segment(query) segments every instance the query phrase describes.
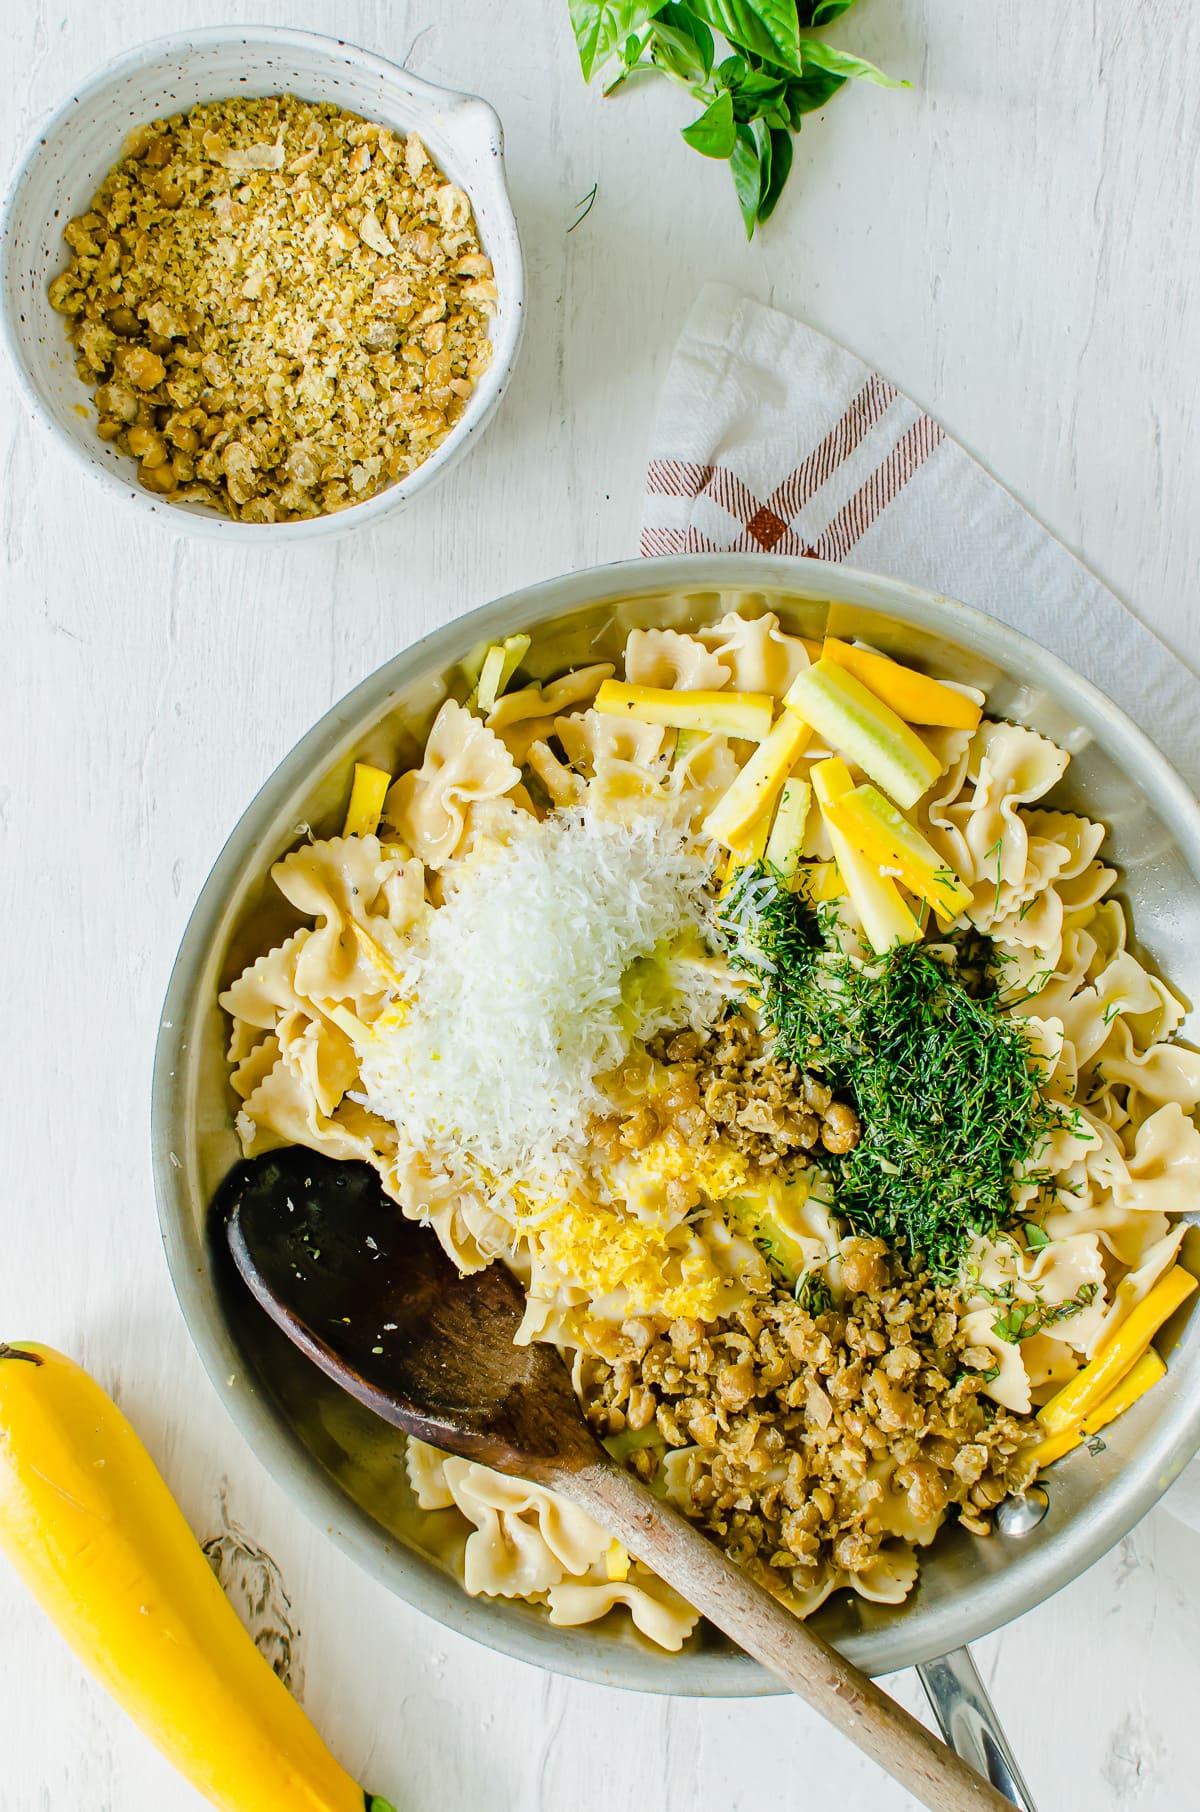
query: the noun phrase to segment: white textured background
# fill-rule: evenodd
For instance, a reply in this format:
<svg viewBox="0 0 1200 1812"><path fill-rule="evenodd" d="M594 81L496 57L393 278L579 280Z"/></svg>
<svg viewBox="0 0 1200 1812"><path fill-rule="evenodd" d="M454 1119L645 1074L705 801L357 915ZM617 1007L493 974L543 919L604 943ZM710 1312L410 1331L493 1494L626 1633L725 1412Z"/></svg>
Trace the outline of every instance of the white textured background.
<svg viewBox="0 0 1200 1812"><path fill-rule="evenodd" d="M148 1167L148 1080L159 1002L189 907L228 829L270 768L338 695L419 632L488 597L561 570L633 552L646 426L671 341L702 278L718 275L838 336L932 411L1183 655L1199 668L1200 385L1200 15L1184 0L1047 5L1041 0L863 0L839 38L914 81L912 93L847 92L804 131L790 188L762 240L746 247L725 170L700 162L675 135L687 104L658 83L607 103L581 87L561 0L308 0L296 5L1 0L6 76L0 88L0 162L10 166L41 116L109 55L168 29L261 19L338 33L493 101L505 121L512 191L527 251L530 303L524 361L481 451L412 511L369 535L298 552L231 554L125 515L64 462L1 378L3 695L0 706L4 1172L0 1203L0 1334L62 1344L120 1394L201 1535L219 1527L218 1499L279 1558L294 1604L308 1707L340 1756L409 1812L743 1812L836 1803L840 1812L897 1812L911 1802L795 1703L645 1700L545 1676L472 1647L374 1590L295 1513L224 1417L190 1349L159 1250ZM1043 1812L1189 1812L1195 1805L1199 1538L1159 1511L1089 1575L977 1651ZM0 1812L191 1812L199 1803L89 1683L7 1573L0 1573ZM568 239L576 202L598 181L593 213Z"/></svg>

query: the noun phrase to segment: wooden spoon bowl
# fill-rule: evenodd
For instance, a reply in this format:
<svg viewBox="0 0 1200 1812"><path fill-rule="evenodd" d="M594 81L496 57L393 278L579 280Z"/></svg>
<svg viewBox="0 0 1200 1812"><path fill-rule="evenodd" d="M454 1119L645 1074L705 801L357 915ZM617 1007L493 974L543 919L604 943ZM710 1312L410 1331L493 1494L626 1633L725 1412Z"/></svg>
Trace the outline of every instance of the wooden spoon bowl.
<svg viewBox="0 0 1200 1812"><path fill-rule="evenodd" d="M521 1287L502 1264L461 1276L430 1231L404 1218L369 1166L335 1161L299 1148L285 1148L235 1166L217 1193L212 1210L243 1280L272 1319L329 1377L390 1423L412 1435L503 1472L549 1486L584 1510L709 1619L828 1719L934 1812L1012 1812L1010 1803L823 1640L752 1581L683 1517L607 1456L585 1421L565 1367L551 1347L512 1343L525 1307Z"/></svg>

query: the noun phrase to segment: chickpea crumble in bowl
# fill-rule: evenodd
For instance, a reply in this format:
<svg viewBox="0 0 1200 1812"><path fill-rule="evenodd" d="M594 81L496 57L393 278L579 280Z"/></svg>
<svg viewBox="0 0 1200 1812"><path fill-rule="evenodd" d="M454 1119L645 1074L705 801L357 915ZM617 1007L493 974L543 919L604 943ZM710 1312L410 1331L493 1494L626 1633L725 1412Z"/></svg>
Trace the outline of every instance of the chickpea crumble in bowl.
<svg viewBox="0 0 1200 1812"><path fill-rule="evenodd" d="M111 65L56 116L24 163L6 209L3 245L4 326L13 360L39 411L108 487L190 530L244 538L309 536L347 528L403 504L466 450L498 401L516 356L521 327L522 275L519 244L503 181L500 124L483 101L433 88L370 54L303 33L258 29L202 32L149 45Z"/></svg>

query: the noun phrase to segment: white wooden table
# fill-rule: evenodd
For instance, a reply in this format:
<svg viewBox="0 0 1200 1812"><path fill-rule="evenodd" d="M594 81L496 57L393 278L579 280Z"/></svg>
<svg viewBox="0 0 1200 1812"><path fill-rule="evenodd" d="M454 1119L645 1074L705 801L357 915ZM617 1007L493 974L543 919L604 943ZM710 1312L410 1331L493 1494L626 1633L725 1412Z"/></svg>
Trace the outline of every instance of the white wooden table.
<svg viewBox="0 0 1200 1812"><path fill-rule="evenodd" d="M409 1812L729 1812L836 1804L841 1812L897 1812L908 1800L794 1701L703 1703L637 1698L544 1675L469 1645L380 1593L299 1516L226 1419L190 1347L160 1253L149 1172L147 1116L151 1053L168 969L192 901L226 833L267 772L334 699L404 643L464 608L542 576L633 552L645 438L657 382L682 317L703 277L716 274L838 336L930 409L1198 668L1200 211L1199 14L1182 0L1094 0L1090 7L970 0L864 0L840 37L913 81L912 93L848 92L802 134L793 179L773 225L747 248L724 170L701 162L676 136L687 103L658 83L607 104L582 88L561 0L303 0L293 7L178 0L5 0L1 162L11 161L44 111L115 51L164 31L264 15L355 39L445 83L485 93L500 110L529 274L528 340L508 401L478 454L414 510L371 534L299 551L230 554L124 514L65 462L8 387L2 406L4 695L0 716L4 1013L4 1188L0 1200L0 1336L45 1338L73 1352L121 1397L202 1536L219 1530L222 1504L279 1559L300 1627L305 1701L338 1754ZM1183 1812L1194 1804L1199 1538L1160 1510L1078 1583L976 1651L1045 1812ZM199 1802L90 1683L8 1573L0 1570L0 1805L4 1812L190 1812ZM569 239L565 231L594 183L596 206ZM917 1707L914 1678L895 1689Z"/></svg>

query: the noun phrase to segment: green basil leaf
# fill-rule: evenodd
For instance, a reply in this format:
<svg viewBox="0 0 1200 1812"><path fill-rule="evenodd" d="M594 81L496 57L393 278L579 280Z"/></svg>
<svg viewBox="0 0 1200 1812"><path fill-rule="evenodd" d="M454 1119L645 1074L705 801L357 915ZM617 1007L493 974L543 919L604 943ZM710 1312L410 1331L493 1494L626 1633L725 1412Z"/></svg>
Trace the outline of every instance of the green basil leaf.
<svg viewBox="0 0 1200 1812"><path fill-rule="evenodd" d="M725 160L733 154L735 142L735 126L732 96L726 91L720 94L697 120L683 130L682 135L687 143L702 155Z"/></svg>
<svg viewBox="0 0 1200 1812"><path fill-rule="evenodd" d="M699 80L706 81L711 74L715 58L715 47L712 33L707 24L686 5L670 1L660 7L654 18L653 27L655 37L668 33L675 38L689 42L700 72Z"/></svg>
<svg viewBox="0 0 1200 1812"><path fill-rule="evenodd" d="M740 123L761 119L774 110L782 96L769 94L765 96L752 95L744 98L740 90L735 90L733 94L735 117Z"/></svg>
<svg viewBox="0 0 1200 1812"><path fill-rule="evenodd" d="M787 104L790 119L794 130L798 130L803 115L823 107L835 92L843 86L847 78L821 70L816 70L788 83Z"/></svg>
<svg viewBox="0 0 1200 1812"><path fill-rule="evenodd" d="M782 85L778 84L757 90L745 83L732 90L735 117L739 123L746 123L762 117L777 108L785 98L786 90Z"/></svg>
<svg viewBox="0 0 1200 1812"><path fill-rule="evenodd" d="M796 0L691 0L692 10L733 45L754 55L782 65L789 72L801 75L802 69Z"/></svg>
<svg viewBox="0 0 1200 1812"><path fill-rule="evenodd" d="M762 190L762 174L759 146L752 128L748 125L739 125L736 130L736 141L730 157L731 172L748 239L752 238Z"/></svg>
<svg viewBox="0 0 1200 1812"><path fill-rule="evenodd" d="M770 131L762 120L756 119L750 122L759 154L760 178L760 188L759 209L761 210L762 198L770 185L773 148ZM761 218L760 211L755 218Z"/></svg>
<svg viewBox="0 0 1200 1812"><path fill-rule="evenodd" d="M911 86L908 82L889 77L869 62L815 38L807 37L800 40L806 71L813 66L834 75L863 79L887 88L902 88Z"/></svg>
<svg viewBox="0 0 1200 1812"><path fill-rule="evenodd" d="M818 27L830 24L855 4L857 0L798 0L798 11L800 26L805 27Z"/></svg>
<svg viewBox="0 0 1200 1812"><path fill-rule="evenodd" d="M606 97L617 89L639 65L644 46L642 40L635 34L630 34L614 59L610 59L610 64L605 76L603 92Z"/></svg>
<svg viewBox="0 0 1200 1812"><path fill-rule="evenodd" d="M701 87L706 81L712 69L712 38L708 34L708 55L706 60L703 46L697 44L690 34L655 19L650 34L651 53L654 63L690 86Z"/></svg>
<svg viewBox="0 0 1200 1812"><path fill-rule="evenodd" d="M773 212L790 173L793 160L793 142L791 132L785 127L770 127L771 162L769 178L762 186L762 196L758 207L757 218L760 223L765 222Z"/></svg>
<svg viewBox="0 0 1200 1812"><path fill-rule="evenodd" d="M747 76L748 68L743 58L736 56L730 56L722 61L714 71L715 78L721 86L732 88L737 86Z"/></svg>
<svg viewBox="0 0 1200 1812"><path fill-rule="evenodd" d="M738 84L739 92L746 96L760 97L769 95L773 101L783 98L788 86L787 78L781 74L777 75L763 70L750 70L742 81Z"/></svg>
<svg viewBox="0 0 1200 1812"><path fill-rule="evenodd" d="M629 37L652 19L658 8L651 0L647 5L646 0L569 0L569 12L578 50L584 81L590 81L594 72L611 60Z"/></svg>
<svg viewBox="0 0 1200 1812"><path fill-rule="evenodd" d="M695 45L687 38L668 27L664 28L656 21L650 33L649 44L651 60L655 67L690 87L702 87L706 77L700 57Z"/></svg>

